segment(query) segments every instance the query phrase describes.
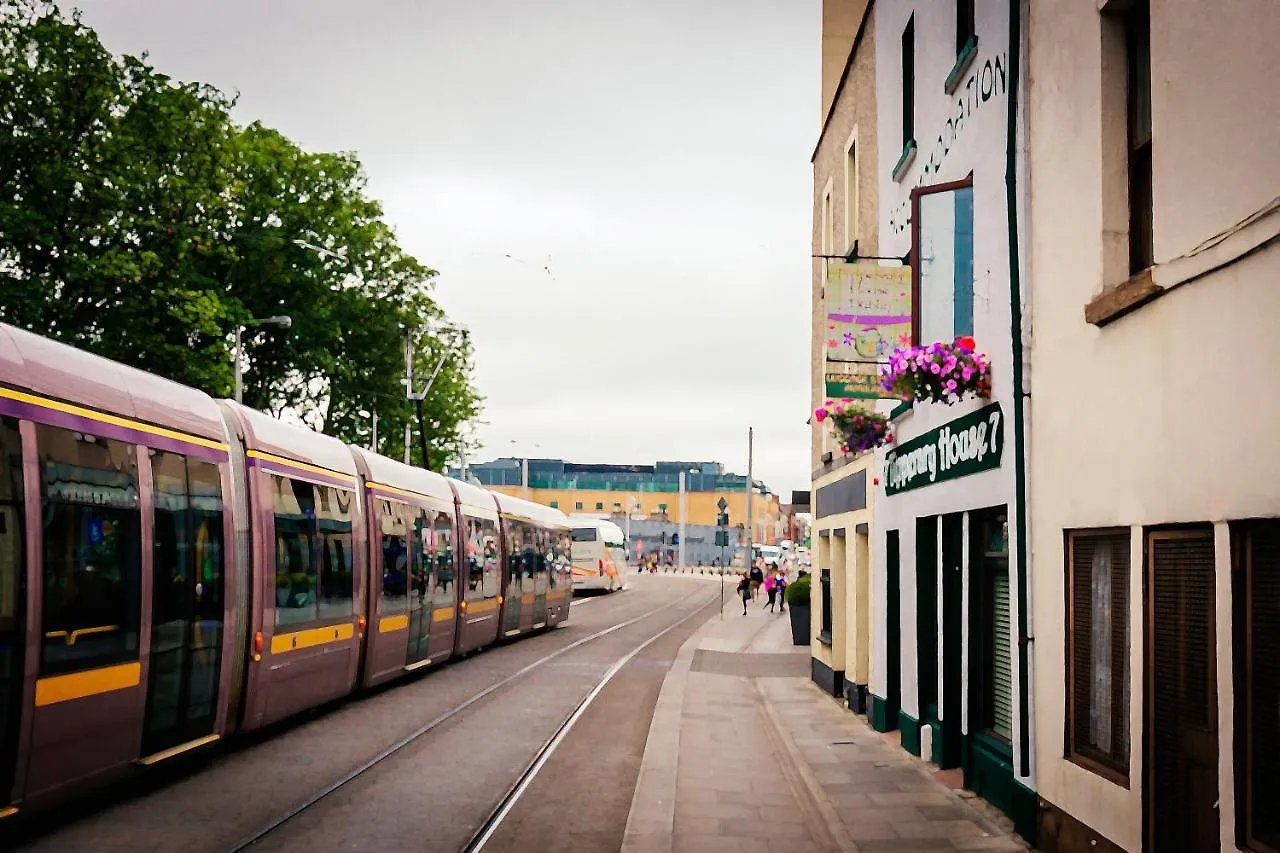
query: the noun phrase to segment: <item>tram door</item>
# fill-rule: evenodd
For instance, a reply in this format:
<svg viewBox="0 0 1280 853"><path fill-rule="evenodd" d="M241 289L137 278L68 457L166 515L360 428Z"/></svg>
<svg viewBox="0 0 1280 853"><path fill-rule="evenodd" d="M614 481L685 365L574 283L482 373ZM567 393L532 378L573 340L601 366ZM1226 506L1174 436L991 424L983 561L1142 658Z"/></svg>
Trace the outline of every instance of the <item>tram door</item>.
<svg viewBox="0 0 1280 853"><path fill-rule="evenodd" d="M0 814L13 798L12 788L19 728L24 643L22 609L24 559L22 529L24 511L21 445L17 422L8 418L0 418Z"/></svg>
<svg viewBox="0 0 1280 853"><path fill-rule="evenodd" d="M533 627L542 627L547 621L547 599L550 572L555 570L552 550L553 532L544 528L533 528L534 546L534 584Z"/></svg>
<svg viewBox="0 0 1280 853"><path fill-rule="evenodd" d="M212 463L168 452L152 451L151 463L154 492L153 581L150 657L142 753L148 756L213 734L216 714L224 612L223 502L219 468Z"/></svg>
<svg viewBox="0 0 1280 853"><path fill-rule="evenodd" d="M504 517L501 522L504 529L507 548L504 589L505 603L503 607L502 636L518 632L520 628L523 592L524 588L523 553L525 546L525 529L523 524Z"/></svg>
<svg viewBox="0 0 1280 853"><path fill-rule="evenodd" d="M411 667L427 658L429 654L429 637L431 626L432 604L432 571L434 559L434 535L433 514L427 510L411 508L413 515L411 543L409 630L406 665Z"/></svg>
<svg viewBox="0 0 1280 853"><path fill-rule="evenodd" d="M455 523L452 514L437 510L428 514L434 515L433 541L434 545L429 638L429 655L433 658L451 653L454 646L457 600L457 576L454 551Z"/></svg>

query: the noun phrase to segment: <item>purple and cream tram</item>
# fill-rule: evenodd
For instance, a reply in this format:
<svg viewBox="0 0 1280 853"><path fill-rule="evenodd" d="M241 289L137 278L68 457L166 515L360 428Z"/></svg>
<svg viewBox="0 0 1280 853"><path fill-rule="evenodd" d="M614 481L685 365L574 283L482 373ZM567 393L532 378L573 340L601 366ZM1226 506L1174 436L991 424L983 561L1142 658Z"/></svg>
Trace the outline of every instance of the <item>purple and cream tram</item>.
<svg viewBox="0 0 1280 853"><path fill-rule="evenodd" d="M0 819L64 800L120 776L476 649L567 619L571 594L569 527L562 513L403 464L157 377L0 324Z"/></svg>

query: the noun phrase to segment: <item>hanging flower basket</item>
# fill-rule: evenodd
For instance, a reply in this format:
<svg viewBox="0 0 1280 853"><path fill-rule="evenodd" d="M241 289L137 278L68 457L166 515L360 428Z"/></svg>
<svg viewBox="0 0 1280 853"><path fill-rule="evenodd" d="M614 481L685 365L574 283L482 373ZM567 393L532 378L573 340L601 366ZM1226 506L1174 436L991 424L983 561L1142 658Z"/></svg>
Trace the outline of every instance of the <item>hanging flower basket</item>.
<svg viewBox="0 0 1280 853"><path fill-rule="evenodd" d="M870 451L892 439L887 416L853 405L850 400L832 401L828 400L824 406L815 410L815 418L821 423L829 419L840 440L842 452L858 454Z"/></svg>
<svg viewBox="0 0 1280 853"><path fill-rule="evenodd" d="M985 354L977 353L974 340L970 337L957 337L953 343L937 342L924 346L895 348L887 366L883 369L881 384L885 391L899 399L941 402L952 405L970 394L981 399L989 398L991 390L990 363Z"/></svg>

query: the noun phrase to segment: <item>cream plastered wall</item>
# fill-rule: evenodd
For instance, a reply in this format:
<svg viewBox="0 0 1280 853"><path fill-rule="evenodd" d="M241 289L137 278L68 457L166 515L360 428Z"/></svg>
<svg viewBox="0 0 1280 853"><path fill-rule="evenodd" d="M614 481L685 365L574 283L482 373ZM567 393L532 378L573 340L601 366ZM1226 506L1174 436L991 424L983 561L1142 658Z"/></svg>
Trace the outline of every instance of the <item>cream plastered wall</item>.
<svg viewBox="0 0 1280 853"><path fill-rule="evenodd" d="M1142 525L1200 521L1216 523L1220 827L1223 849L1234 849L1230 550L1228 520L1280 514L1280 408L1273 365L1280 362L1280 247L1255 248L1278 230L1274 213L1222 241L1215 251L1225 266L1175 289L1100 329L1083 321L1084 305L1112 281L1103 266L1104 245L1126 235L1108 234L1103 223L1104 200L1125 178L1122 164L1104 162L1100 140L1124 115L1103 111L1099 95L1109 87L1102 50L1104 23L1095 3L1033 4L1030 15L1031 280L1033 284L1034 364L1030 486L1034 577L1035 671L1038 785L1041 796L1129 851L1142 849ZM1152 110L1155 276L1169 279L1196 247L1263 208L1280 193L1280 89L1259 82L1273 77L1280 34L1280 6L1269 0L1208 4L1188 0L1152 3ZM1131 675L1129 788L1116 785L1064 759L1065 693L1064 528L1132 527L1130 641Z"/></svg>
<svg viewBox="0 0 1280 853"><path fill-rule="evenodd" d="M993 402L1000 403L1006 435L1000 468L888 497L885 492L885 463L890 447L877 451L876 513L872 539L874 624L885 624L887 609L884 543L887 530L900 531L900 595L902 711L919 720L916 626L916 518L1003 505L1008 507L1010 530L1010 621L1014 694L1014 769L1020 769L1023 737L1019 714L1018 593L1016 563L1015 517L1011 309L1006 191L1006 145L1010 88L1008 3L976 3L977 53L952 94L945 93L944 83L955 62L955 10L952 4L886 0L876 4L880 231L880 255L906 255L912 248L910 191L916 187L962 180L972 172L974 215L974 336L980 350L989 354L993 367L992 400L962 402L956 405L918 404L894 425L898 442L903 442ZM898 180L890 174L902 151L902 33L913 14L915 35L915 136L919 150ZM871 663L871 693L884 698L887 684L885 652L877 647ZM963 669L962 708L969 708L968 666ZM1034 789L1034 750L1028 756L1031 773L1017 779ZM964 618L961 654L968 655L968 616ZM964 610L968 614L967 548ZM940 639L938 674L945 650ZM937 598L941 609L941 576Z"/></svg>
<svg viewBox="0 0 1280 853"><path fill-rule="evenodd" d="M839 482L862 471L866 472L868 491L865 508L814 519L814 535L819 545L818 560L812 580L812 655L836 671L844 671L846 680L859 684L867 684L870 639L869 630L869 583L858 582L869 574L868 555L863 551L860 566L857 527L866 524L869 530L873 515L870 484L874 474L875 460L873 454L864 454L845 466L814 481L814 490ZM821 627L820 571L823 567L831 570L832 640L830 647L816 639ZM834 530L844 530L844 537L832 535Z"/></svg>

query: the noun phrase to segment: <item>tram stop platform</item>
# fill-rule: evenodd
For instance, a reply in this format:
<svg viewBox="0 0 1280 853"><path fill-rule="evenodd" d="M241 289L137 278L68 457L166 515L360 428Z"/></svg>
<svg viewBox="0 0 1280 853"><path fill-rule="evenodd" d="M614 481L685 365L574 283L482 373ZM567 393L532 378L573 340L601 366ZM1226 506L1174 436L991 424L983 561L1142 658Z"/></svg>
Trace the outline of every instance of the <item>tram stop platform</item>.
<svg viewBox="0 0 1280 853"><path fill-rule="evenodd" d="M622 846L623 853L826 853L830 851L1012 851L1026 851L1027 845L993 807L945 784L946 776L899 747L891 735L881 735L811 681L809 648L791 644L789 615L763 610L764 594L742 615L741 605L728 588L722 613L714 616L683 645L663 683L648 736Z"/></svg>

